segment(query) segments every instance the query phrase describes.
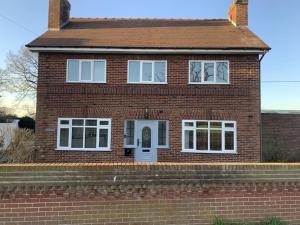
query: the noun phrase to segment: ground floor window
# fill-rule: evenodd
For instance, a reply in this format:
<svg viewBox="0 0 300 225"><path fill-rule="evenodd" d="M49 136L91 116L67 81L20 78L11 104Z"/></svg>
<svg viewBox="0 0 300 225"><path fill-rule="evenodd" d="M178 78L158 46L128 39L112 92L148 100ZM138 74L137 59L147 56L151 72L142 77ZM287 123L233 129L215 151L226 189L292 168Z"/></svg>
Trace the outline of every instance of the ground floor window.
<svg viewBox="0 0 300 225"><path fill-rule="evenodd" d="M137 145L136 140L137 138L136 129L138 125L138 120L127 120L125 121L124 130L124 146L127 148L136 148ZM169 121L161 120L157 121L153 121L157 126L157 131L156 133L158 142L157 143L157 148L169 148Z"/></svg>
<svg viewBox="0 0 300 225"><path fill-rule="evenodd" d="M182 148L183 152L188 152L211 153L236 153L237 149L236 145L237 141L236 123L235 121L206 121L198 120L182 120Z"/></svg>
<svg viewBox="0 0 300 225"><path fill-rule="evenodd" d="M66 118L59 118L58 123L57 141L57 145L59 150L70 150L107 151L111 151L111 119L96 119Z"/></svg>

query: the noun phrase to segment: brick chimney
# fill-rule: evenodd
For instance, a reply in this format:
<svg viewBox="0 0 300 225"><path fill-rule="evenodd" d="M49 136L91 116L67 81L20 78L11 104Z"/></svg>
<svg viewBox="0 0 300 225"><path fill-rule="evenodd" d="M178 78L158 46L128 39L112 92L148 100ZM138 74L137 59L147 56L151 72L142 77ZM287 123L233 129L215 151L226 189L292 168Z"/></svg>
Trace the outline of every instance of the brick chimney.
<svg viewBox="0 0 300 225"><path fill-rule="evenodd" d="M51 30L57 31L61 29L61 27L65 25L68 22L70 13L71 6L68 0L49 0L49 10L48 25L48 29Z"/></svg>
<svg viewBox="0 0 300 225"><path fill-rule="evenodd" d="M248 0L233 0L233 2L229 9L228 14L228 19L237 27L247 27L248 25Z"/></svg>

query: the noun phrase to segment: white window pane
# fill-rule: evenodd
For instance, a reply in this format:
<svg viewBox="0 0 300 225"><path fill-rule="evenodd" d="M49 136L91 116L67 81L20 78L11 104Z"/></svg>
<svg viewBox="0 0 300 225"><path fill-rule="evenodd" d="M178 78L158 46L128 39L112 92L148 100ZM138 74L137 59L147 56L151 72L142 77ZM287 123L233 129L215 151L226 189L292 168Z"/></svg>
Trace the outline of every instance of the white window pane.
<svg viewBox="0 0 300 225"><path fill-rule="evenodd" d="M60 147L68 147L69 141L69 129L67 128L61 128L60 131Z"/></svg>
<svg viewBox="0 0 300 225"><path fill-rule="evenodd" d="M129 82L140 82L140 62L139 62L133 61L135 62L129 62L129 79L128 77Z"/></svg>
<svg viewBox="0 0 300 225"><path fill-rule="evenodd" d="M105 126L109 125L109 121L100 121L100 123L98 123L102 126Z"/></svg>
<svg viewBox="0 0 300 225"><path fill-rule="evenodd" d="M71 81L79 81L79 61L77 60L69 60L68 63L68 79L66 80Z"/></svg>
<svg viewBox="0 0 300 225"><path fill-rule="evenodd" d="M91 62L82 62L81 67L81 79L84 80L90 81L91 79Z"/></svg>
<svg viewBox="0 0 300 225"><path fill-rule="evenodd" d="M214 63L204 63L204 81L209 82L213 82L214 80Z"/></svg>
<svg viewBox="0 0 300 225"><path fill-rule="evenodd" d="M96 82L105 82L105 62L103 61L95 61L94 64L94 75L93 80Z"/></svg>
<svg viewBox="0 0 300 225"><path fill-rule="evenodd" d="M83 148L83 128L79 127L76 127L72 128L72 140L71 147L74 148Z"/></svg>
<svg viewBox="0 0 300 225"><path fill-rule="evenodd" d="M97 120L86 120L86 123L85 121L86 126L97 126Z"/></svg>
<svg viewBox="0 0 300 225"><path fill-rule="evenodd" d="M226 131L225 134L225 150L234 150L234 132L232 131Z"/></svg>
<svg viewBox="0 0 300 225"><path fill-rule="evenodd" d="M126 121L126 132L125 130L126 134L125 132L126 142L125 140L126 145L134 145L134 137L135 125L135 121Z"/></svg>
<svg viewBox="0 0 300 225"><path fill-rule="evenodd" d="M217 74L216 78L216 82L219 83L224 83L228 82L228 63L226 62L217 62L216 65Z"/></svg>
<svg viewBox="0 0 300 225"><path fill-rule="evenodd" d="M60 123L62 125L68 125L69 124L69 120L61 120Z"/></svg>
<svg viewBox="0 0 300 225"><path fill-rule="evenodd" d="M148 82L152 81L152 63L143 63L142 72L142 81L144 81Z"/></svg>
<svg viewBox="0 0 300 225"><path fill-rule="evenodd" d="M234 123L225 123L225 127L228 128L234 128Z"/></svg>
<svg viewBox="0 0 300 225"><path fill-rule="evenodd" d="M194 126L194 122L186 122L185 121L184 126L189 127L193 127Z"/></svg>
<svg viewBox="0 0 300 225"><path fill-rule="evenodd" d="M108 129L100 129L99 132L99 147L104 148L108 147Z"/></svg>
<svg viewBox="0 0 300 225"><path fill-rule="evenodd" d="M208 122L197 122L196 125L197 128L208 128Z"/></svg>
<svg viewBox="0 0 300 225"><path fill-rule="evenodd" d="M185 130L184 133L184 141L185 139L184 143L185 149L194 149L194 138L193 140L194 131L192 130Z"/></svg>
<svg viewBox="0 0 300 225"><path fill-rule="evenodd" d="M211 122L210 124L210 128L216 128L221 129L222 127L222 123L220 122Z"/></svg>
<svg viewBox="0 0 300 225"><path fill-rule="evenodd" d="M86 128L85 131L85 148L96 148L96 133L97 129L95 128Z"/></svg>
<svg viewBox="0 0 300 225"><path fill-rule="evenodd" d="M201 66L201 62L194 62L190 63L190 82L201 82L201 72L202 68Z"/></svg>
<svg viewBox="0 0 300 225"><path fill-rule="evenodd" d="M83 126L84 122L84 120L77 119L73 119L72 121L72 125L75 126Z"/></svg>
<svg viewBox="0 0 300 225"><path fill-rule="evenodd" d="M222 149L222 131L220 130L210 130L210 150L215 151L221 151Z"/></svg>
<svg viewBox="0 0 300 225"><path fill-rule="evenodd" d="M204 129L203 130L201 129L202 130L197 130L196 133L196 149L199 150L208 150L208 130Z"/></svg>
<svg viewBox="0 0 300 225"><path fill-rule="evenodd" d="M155 69L154 78L154 82L165 82L166 80L166 63L164 62L155 62Z"/></svg>
<svg viewBox="0 0 300 225"><path fill-rule="evenodd" d="M167 122L165 121L159 121L158 124L158 145L161 146L167 146Z"/></svg>

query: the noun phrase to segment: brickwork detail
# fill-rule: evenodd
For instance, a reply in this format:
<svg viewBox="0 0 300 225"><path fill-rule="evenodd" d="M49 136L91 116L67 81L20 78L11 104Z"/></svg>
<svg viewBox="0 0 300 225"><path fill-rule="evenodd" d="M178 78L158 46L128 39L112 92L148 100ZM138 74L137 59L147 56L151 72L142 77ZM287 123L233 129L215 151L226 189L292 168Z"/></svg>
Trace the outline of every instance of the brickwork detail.
<svg viewBox="0 0 300 225"><path fill-rule="evenodd" d="M300 164L271 165L221 164L165 164L114 164L30 165L0 166L0 225L6 225L75 224L80 225L87 224L91 225L106 224L115 225L144 224L148 225L177 224L211 225L216 215L230 222L253 222L274 216L279 217L291 225L300 225Z"/></svg>
<svg viewBox="0 0 300 225"><path fill-rule="evenodd" d="M283 161L296 162L300 162L300 114L296 114L262 113L262 145L265 151L279 151L283 154L282 159Z"/></svg>
<svg viewBox="0 0 300 225"><path fill-rule="evenodd" d="M40 150L37 158L39 162L132 162L135 158L124 156L123 142L124 120L133 119L144 119L144 112L148 107L151 120L170 120L169 138L170 144L170 149L158 150L158 162L260 162L260 76L258 55L123 55L39 53L39 70L37 110L37 143ZM237 145L238 154L233 155L219 154L203 154L181 153L181 124L183 119L208 120L228 120L237 121ZM57 123L57 117L104 118L112 118L112 152L90 152L56 151ZM188 85L189 60L230 60L230 85ZM107 59L107 84L82 84L66 83L66 68L67 59ZM147 85L127 84L127 72L128 60L168 60L168 85Z"/></svg>

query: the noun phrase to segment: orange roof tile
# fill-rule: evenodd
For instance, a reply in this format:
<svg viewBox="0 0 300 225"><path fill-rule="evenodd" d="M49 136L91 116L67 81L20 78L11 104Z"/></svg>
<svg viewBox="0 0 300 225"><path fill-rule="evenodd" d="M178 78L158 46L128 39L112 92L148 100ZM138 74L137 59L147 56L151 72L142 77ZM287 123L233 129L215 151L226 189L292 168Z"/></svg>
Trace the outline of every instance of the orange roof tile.
<svg viewBox="0 0 300 225"><path fill-rule="evenodd" d="M27 45L29 47L70 47L93 48L148 48L171 49L251 49L268 50L271 48L247 28L238 28L232 25L228 20L224 19L201 20L199 19L144 19L140 18L136 19L116 18L99 18L95 19L89 18L71 18L69 23L63 27L60 31L48 31Z"/></svg>

